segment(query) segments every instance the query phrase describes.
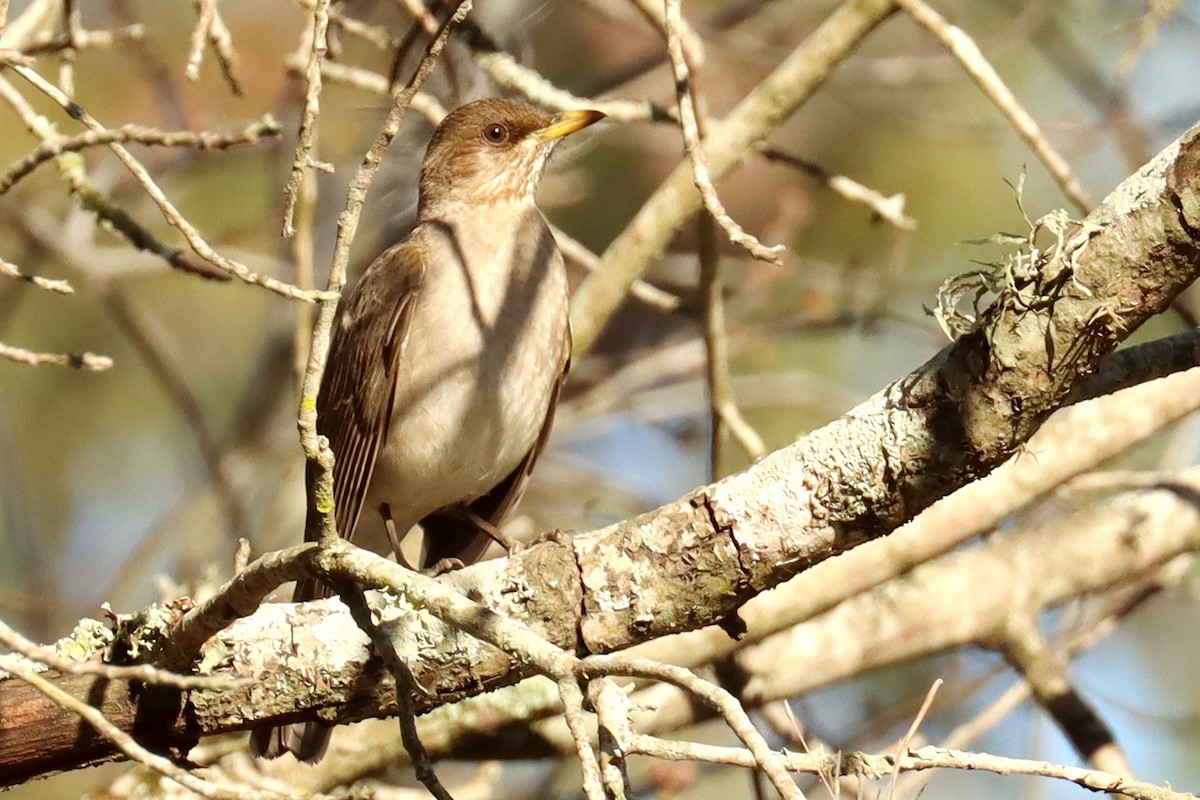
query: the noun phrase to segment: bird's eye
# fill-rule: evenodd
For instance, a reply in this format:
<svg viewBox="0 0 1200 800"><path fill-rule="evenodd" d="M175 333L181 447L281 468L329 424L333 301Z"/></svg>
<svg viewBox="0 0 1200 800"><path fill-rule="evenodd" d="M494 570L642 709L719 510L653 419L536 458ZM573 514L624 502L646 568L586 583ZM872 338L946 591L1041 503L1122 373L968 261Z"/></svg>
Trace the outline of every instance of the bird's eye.
<svg viewBox="0 0 1200 800"><path fill-rule="evenodd" d="M483 130L483 138L490 144L497 145L502 144L508 140L509 136L509 132L507 127L500 123L493 122L486 125Z"/></svg>

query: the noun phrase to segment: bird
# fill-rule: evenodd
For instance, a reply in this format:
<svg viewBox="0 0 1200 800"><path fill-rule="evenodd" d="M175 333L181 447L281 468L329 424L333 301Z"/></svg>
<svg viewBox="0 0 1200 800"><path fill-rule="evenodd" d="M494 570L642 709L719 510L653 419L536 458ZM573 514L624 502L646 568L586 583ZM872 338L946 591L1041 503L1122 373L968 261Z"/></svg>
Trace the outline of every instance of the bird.
<svg viewBox="0 0 1200 800"><path fill-rule="evenodd" d="M342 537L408 564L400 548L405 535L419 524L423 534L419 569L472 563L480 558L517 502L546 441L571 355L567 280L562 256L534 197L549 155L562 138L603 119L599 110L571 110L550 114L515 100L494 98L467 103L448 114L434 131L420 169L416 221L408 236L373 259L347 297L332 339L316 404L318 433L326 437L334 455L333 482L336 529ZM250 752L270 759L291 751L300 761L316 762L325 752L331 727L318 721L255 730ZM317 469L309 463L306 542L318 539L319 515L312 498ZM329 590L311 577L297 582L294 603L329 595Z"/></svg>

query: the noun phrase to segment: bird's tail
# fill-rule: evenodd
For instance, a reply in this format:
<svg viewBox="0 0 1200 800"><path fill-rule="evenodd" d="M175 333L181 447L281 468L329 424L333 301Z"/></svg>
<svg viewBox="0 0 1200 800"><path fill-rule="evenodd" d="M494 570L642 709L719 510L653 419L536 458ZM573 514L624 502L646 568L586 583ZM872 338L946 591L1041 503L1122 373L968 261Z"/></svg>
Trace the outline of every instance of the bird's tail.
<svg viewBox="0 0 1200 800"><path fill-rule="evenodd" d="M420 522L425 534L421 568L427 569L446 559L456 559L467 565L478 560L493 540L475 522L460 513L447 512L430 514ZM289 751L300 761L314 763L320 760L326 751L332 727L317 720L252 730L249 749L252 756L274 760ZM329 596L330 589L312 577L297 581L292 602L302 602ZM486 496L472 506L485 520L502 516L495 507L497 499ZM314 510L309 508L307 540L315 540ZM505 496L505 492L498 492L497 497Z"/></svg>
<svg viewBox="0 0 1200 800"><path fill-rule="evenodd" d="M332 727L321 722L310 721L269 728L262 728L252 731L249 748L251 755L258 758L272 759L280 757L286 752L291 752L300 762L315 763L321 759L327 750Z"/></svg>
<svg viewBox="0 0 1200 800"><path fill-rule="evenodd" d="M257 758L275 759L290 751L298 760L308 763L315 763L322 758L327 749L332 727L318 721L309 721L253 730L250 737L249 750L251 755ZM314 578L307 577L297 581L292 602L297 603L329 596L329 589ZM306 525L306 540L315 540L314 509L310 508Z"/></svg>

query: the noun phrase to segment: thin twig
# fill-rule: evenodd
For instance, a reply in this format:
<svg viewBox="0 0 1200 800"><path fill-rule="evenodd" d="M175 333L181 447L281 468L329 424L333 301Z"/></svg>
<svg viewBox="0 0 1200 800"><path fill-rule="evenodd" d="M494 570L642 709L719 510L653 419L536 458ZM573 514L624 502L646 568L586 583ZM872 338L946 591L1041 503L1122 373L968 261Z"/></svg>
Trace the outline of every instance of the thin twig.
<svg viewBox="0 0 1200 800"><path fill-rule="evenodd" d="M846 176L831 173L819 165L805 160L770 145L759 145L758 152L766 159L792 167L815 178L832 191L847 200L865 205L873 212L896 228L905 231L914 231L917 226L916 221L905 213L905 194L887 196Z"/></svg>
<svg viewBox="0 0 1200 800"><path fill-rule="evenodd" d="M664 109L649 101L592 99L580 97L555 85L539 73L520 64L512 55L497 48L489 49L481 47L477 39L469 38L467 42L471 45L477 63L500 85L518 92L534 103L552 109L568 110L586 107L603 112L611 121L631 123L636 122L670 121L675 118L674 109Z"/></svg>
<svg viewBox="0 0 1200 800"><path fill-rule="evenodd" d="M703 148L695 104L693 100L691 86L693 78L685 57L680 35L681 17L681 0L665 0L665 19L668 51L674 71L676 93L685 148L692 165L693 179L708 212L721 227L731 241L740 246L755 258L775 264L781 264L781 255L786 249L781 245L766 247L729 216L716 192Z"/></svg>
<svg viewBox="0 0 1200 800"><path fill-rule="evenodd" d="M407 569L374 553L355 547L335 538L330 544L321 546L315 554L316 566L323 580L349 580L365 588L383 589L402 595L448 624L480 640L491 644L554 681L563 705L564 715L580 759L585 793L589 800L604 798L603 785L598 761L592 748L583 710L584 696L580 686L580 659L550 642L520 622L479 605L432 578Z"/></svg>
<svg viewBox="0 0 1200 800"><path fill-rule="evenodd" d="M601 111L613 122L661 122L675 119L675 110L660 106L647 100L609 100L581 97L556 85L539 72L524 65L511 53L507 51L481 27L468 20L461 27L461 38L482 70L499 86L518 92L530 101L538 105L562 111L579 108L589 108ZM437 29L437 21L418 0L398 0L427 34ZM386 45L376 44L393 48L394 42L389 41ZM300 0L306 4L313 0Z"/></svg>
<svg viewBox="0 0 1200 800"><path fill-rule="evenodd" d="M550 228L564 257L569 261L577 264L589 272L596 271L601 259L583 244L555 225L551 224ZM638 278L631 286L630 291L632 296L657 310L669 313L678 310L682 305L682 299L678 296Z"/></svg>
<svg viewBox="0 0 1200 800"><path fill-rule="evenodd" d="M704 152L714 179L718 181L740 164L746 154L806 101L827 78L836 65L843 61L872 30L897 9L893 0L846 0L727 116L709 128ZM660 185L601 256L601 268L584 280L572 296L571 309L575 354L581 355L591 348L603 328L624 299L633 280L641 276L685 222L704 202L695 186L690 163L680 163Z"/></svg>
<svg viewBox="0 0 1200 800"><path fill-rule="evenodd" d="M348 86L384 97L394 97L398 90L390 84L387 77L381 74L362 68L325 60L320 67L323 79L330 82ZM426 118L435 127L448 113L438 100L430 95L418 91L409 106ZM304 63L290 55L285 61L286 65L290 70L302 72Z"/></svg>
<svg viewBox="0 0 1200 800"><path fill-rule="evenodd" d="M103 371L113 367L113 360L109 357L88 352L80 353L49 353L32 351L0 342L0 358L33 366L46 365L68 366L78 369L93 371Z"/></svg>
<svg viewBox="0 0 1200 800"><path fill-rule="evenodd" d="M899 762L904 753L908 752L912 742L922 722L926 717L939 688L943 683L942 679L938 677L932 684L927 692L917 713L914 717L909 727L897 746L894 766L890 778L889 797L895 797L896 782L899 776Z"/></svg>
<svg viewBox="0 0 1200 800"><path fill-rule="evenodd" d="M238 539L233 562L233 574L237 575L241 573L248 567L252 553L251 545L249 540L243 537Z"/></svg>
<svg viewBox="0 0 1200 800"><path fill-rule="evenodd" d="M65 181L83 209L89 211L114 231L122 235L135 247L159 257L172 267L211 280L229 280L229 275L197 260L176 248L167 246L138 222L90 179L81 158L65 153L54 157L61 178ZM0 95L18 114L28 129L46 143L61 140L54 125L36 111L24 97L6 80L0 75ZM55 240L46 245L58 251L60 259L65 257L60 244Z"/></svg>
<svg viewBox="0 0 1200 800"><path fill-rule="evenodd" d="M244 95L237 55L232 42L232 36L217 7L218 0L193 0L193 4L197 11L197 23L193 29L185 74L188 79L194 82L199 80L201 63L206 42L211 45L216 54L219 67L226 82L234 95L240 97Z"/></svg>
<svg viewBox="0 0 1200 800"><path fill-rule="evenodd" d="M295 284L306 290L316 285L315 260L316 219L319 187L317 172L313 170L305 170L297 190L293 212L294 231L291 240ZM293 331L292 346L292 369L294 376L294 388L299 389L302 385L306 367L308 351L313 336L314 314L311 308L306 307L298 310Z"/></svg>
<svg viewBox="0 0 1200 800"><path fill-rule="evenodd" d="M713 481L718 478L723 460L722 454L725 432L729 432L752 460L756 460L766 453L766 445L758 433L743 416L736 402L731 380L728 338L725 325L723 287L718 265L716 238L713 219L706 215L698 219L699 232L700 280L704 305L702 325L706 352L705 373L710 412L711 437L710 446L710 468Z"/></svg>
<svg viewBox="0 0 1200 800"><path fill-rule="evenodd" d="M59 6L57 2L43 2L26 3L15 19L8 21L3 33L3 44L8 47L28 51L28 45L40 38L54 35L58 19Z"/></svg>
<svg viewBox="0 0 1200 800"><path fill-rule="evenodd" d="M1132 73L1142 52L1146 50L1158 35L1161 28L1178 10L1181 5L1181 0L1148 0L1145 4L1146 10L1134 26L1135 33L1127 48L1118 60L1116 65L1117 73L1127 80Z"/></svg>
<svg viewBox="0 0 1200 800"><path fill-rule="evenodd" d="M62 28L65 34L66 44L59 54L59 86L66 95L73 97L75 94L74 67L78 52L77 41L81 28L79 11L74 0L62 0L62 15L63 21Z"/></svg>
<svg viewBox="0 0 1200 800"><path fill-rule="evenodd" d="M334 25L348 34L356 37L381 50L393 51L398 42L397 38L393 37L387 27L380 25L371 25L353 17L349 16L337 8L331 6L329 10L329 18L330 24ZM300 6L310 11L314 11L318 0L293 0Z"/></svg>
<svg viewBox="0 0 1200 800"><path fill-rule="evenodd" d="M121 666L92 661L81 662L61 656L54 650L40 646L29 640L0 620L0 642L10 649L33 661L41 663L59 672L77 675L95 675L111 680L125 680L176 687L183 690L202 689L221 691L247 685L247 681L243 679L178 674L146 664L131 666Z"/></svg>
<svg viewBox="0 0 1200 800"><path fill-rule="evenodd" d="M131 124L101 131L89 131L71 136L60 136L44 141L27 155L13 162L0 176L0 194L7 192L18 182L43 164L64 153L75 152L94 146L116 142L135 142L143 145L212 150L221 150L244 144L254 144L265 138L277 138L283 128L269 114L236 133L224 134L205 131L167 131Z"/></svg>
<svg viewBox="0 0 1200 800"><path fill-rule="evenodd" d="M1003 81L976 44L963 30L951 24L934 9L922 0L897 0L898 4L920 25L933 34L959 62L984 93L1009 121L1017 133L1028 145L1059 185L1063 192L1080 211L1088 214L1094 206L1094 201L1075 176L1066 161L1049 143L1037 123Z"/></svg>
<svg viewBox="0 0 1200 800"><path fill-rule="evenodd" d="M790 776L778 754L771 750L737 699L727 691L716 685L702 679L687 669L642 658L635 658L623 655L593 655L582 660L579 669L581 674L623 675L660 681L674 685L688 692L721 714L731 729L745 744L760 769L766 774L781 796L786 799L802 800L804 796Z"/></svg>
<svg viewBox="0 0 1200 800"><path fill-rule="evenodd" d="M33 57L12 49L4 48L0 50L0 63L5 64L21 64L27 66L33 65L36 61Z"/></svg>
<svg viewBox="0 0 1200 800"><path fill-rule="evenodd" d="M113 141L106 144L126 167L159 208L167 222L180 231L196 255L217 268L247 283L260 286L289 298L310 302L327 299L327 292L305 291L293 285L269 276L260 274L216 252L203 238L192 224L186 220L158 186L143 165L119 142ZM9 68L62 107L71 116L93 131L102 132L108 130L84 109L31 69L16 65ZM52 134L41 138L51 138Z"/></svg>
<svg viewBox="0 0 1200 800"><path fill-rule="evenodd" d="M207 37L217 56L217 60L224 78L231 91L235 96L242 97L244 93L237 54L233 46L232 36L221 15L220 11L216 7L217 0L213 0L213 13L212 18L207 28ZM206 2L206 0L194 0L194 2Z"/></svg>
<svg viewBox="0 0 1200 800"><path fill-rule="evenodd" d="M625 749L623 743L631 731L630 718L632 706L625 690L610 678L600 678L590 682L588 689L588 699L597 716L599 748L601 755L600 763L604 784L612 800L627 800L630 783L626 768Z"/></svg>
<svg viewBox="0 0 1200 800"><path fill-rule="evenodd" d="M198 81L200 68L209 31L216 13L216 6L217 0L193 0L193 4L197 11L197 21L192 32L185 70L186 77L192 81Z"/></svg>
<svg viewBox="0 0 1200 800"><path fill-rule="evenodd" d="M74 294L74 289L66 280L56 279L49 279L21 271L18 267L0 257L0 275L27 282L36 287L44 290L60 294Z"/></svg>
<svg viewBox="0 0 1200 800"><path fill-rule="evenodd" d="M1195 795L1176 792L1150 783L1129 780L1103 771L1038 761L927 746L897 757L893 754L875 755L855 752L843 753L782 753L778 757L789 771L819 774L855 774L872 777L889 773L895 763L904 772L934 769L980 770L1000 775L1029 775L1061 779L1095 791L1125 795L1140 800L1194 800ZM627 743L630 752L670 761L694 760L753 769L759 765L753 755L745 749L687 742L668 741L645 735L633 735Z"/></svg>
<svg viewBox="0 0 1200 800"><path fill-rule="evenodd" d="M606 796L599 761L592 747L589 727L584 716L584 695L577 679L572 676L556 679L556 684L563 706L563 715L575 744L576 752L580 760L584 793L588 800L606 800Z"/></svg>
<svg viewBox="0 0 1200 800"><path fill-rule="evenodd" d="M309 52L304 72L305 88L304 107L302 112L293 162L285 189L282 234L285 238L295 235L294 218L298 195L305 173L312 168L328 173L333 171L332 165L318 161L313 156L317 134L317 122L320 111L320 97L322 89L321 68L328 46L327 38L330 15L330 0L316 0L306 35L309 40Z"/></svg>
<svg viewBox="0 0 1200 800"><path fill-rule="evenodd" d="M362 589L351 582L344 582L338 589L338 594L345 604L358 627L371 639L374 651L382 659L395 680L396 688L397 712L402 741L414 770L415 776L437 800L454 800L438 778L428 753L421 741L416 726L416 712L413 702L413 696L418 690L418 686L410 670L396 652L393 642L373 619L372 613Z"/></svg>
<svg viewBox="0 0 1200 800"><path fill-rule="evenodd" d="M120 43L141 41L145 33L145 26L141 24L132 24L117 28L102 30L77 30L72 39L65 34L49 33L35 37L20 49L25 55L44 55L58 53L68 48L81 52L86 50L108 48Z"/></svg>
<svg viewBox="0 0 1200 800"><path fill-rule="evenodd" d="M698 251L700 267L700 289L703 300L702 326L706 352L705 373L710 415L710 477L716 481L722 467L724 445L727 433L731 434L753 461L767 452L762 438L743 416L737 404L732 387L728 340L725 322L723 281L720 272L715 226L720 220L710 207L710 213L698 216ZM692 133L684 138L697 146L688 150L698 160L693 162L698 171L703 159L700 149L705 132L701 98L695 82L687 78L695 71L680 43L680 11L677 3L667 2L665 22L668 45L673 58L683 64L683 83L677 83L683 127ZM709 196L716 201L715 190L708 184ZM697 187L705 193L697 170Z"/></svg>
<svg viewBox="0 0 1200 800"><path fill-rule="evenodd" d="M692 71L703 65L706 59L704 41L689 24L681 17L675 25L685 59ZM665 5L661 0L633 0L634 4L646 20L650 22L657 32L666 36L668 24Z"/></svg>
<svg viewBox="0 0 1200 800"><path fill-rule="evenodd" d="M166 245L139 223L109 196L98 188L88 175L82 159L68 154L63 154L54 158L60 174L78 200L81 207L93 213L137 248L151 253L161 258L173 267L209 279L229 280L227 274L191 259L179 250ZM38 112L4 77L0 75L0 95L17 113L28 130L45 143L60 139L56 126Z"/></svg>
<svg viewBox="0 0 1200 800"><path fill-rule="evenodd" d="M169 635L161 665L176 671L187 669L204 643L235 620L251 615L269 594L281 585L313 574L312 562L317 549L311 542L284 550L267 553L241 570L217 590L214 595L191 610L173 627Z"/></svg>

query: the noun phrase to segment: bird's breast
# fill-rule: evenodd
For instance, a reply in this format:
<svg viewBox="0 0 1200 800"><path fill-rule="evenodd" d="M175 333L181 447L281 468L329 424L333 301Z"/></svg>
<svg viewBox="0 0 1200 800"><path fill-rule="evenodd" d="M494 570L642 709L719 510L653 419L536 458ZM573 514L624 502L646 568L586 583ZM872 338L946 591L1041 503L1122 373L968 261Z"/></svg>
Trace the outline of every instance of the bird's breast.
<svg viewBox="0 0 1200 800"><path fill-rule="evenodd" d="M524 217L487 235L442 226L426 232L428 260L401 362L387 444L381 450L370 494L405 512L405 524L448 505L470 501L491 489L517 467L536 442L566 358L567 288L562 259L541 216L534 208L535 219Z"/></svg>

